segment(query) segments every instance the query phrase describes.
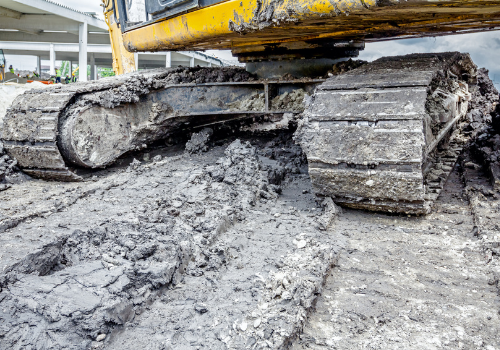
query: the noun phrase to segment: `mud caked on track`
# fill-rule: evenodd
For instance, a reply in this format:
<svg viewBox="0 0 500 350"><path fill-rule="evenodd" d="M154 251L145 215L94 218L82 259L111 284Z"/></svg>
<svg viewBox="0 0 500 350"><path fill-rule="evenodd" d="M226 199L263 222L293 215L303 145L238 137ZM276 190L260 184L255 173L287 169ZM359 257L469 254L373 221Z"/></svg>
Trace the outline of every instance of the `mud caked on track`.
<svg viewBox="0 0 500 350"><path fill-rule="evenodd" d="M300 113L285 113L278 116L197 129L186 140L167 147L158 144L127 154L107 169L79 171L82 182L49 182L30 178L16 171L16 161L3 153L0 168L5 191L0 191L0 349L403 349L500 349L498 311L500 202L496 172L499 164L498 145L498 94L484 70L478 70L476 83L468 82L471 95L468 110L455 127L454 136L465 147L435 202L431 214L424 216L393 215L338 208L329 196L317 196L309 177L307 157L293 138ZM446 171L442 149L432 155L439 160L429 174L437 178ZM296 104L299 92L275 102ZM261 97L257 95L240 104L259 106ZM180 78L198 79L182 69ZM303 141L304 126L295 136Z"/></svg>

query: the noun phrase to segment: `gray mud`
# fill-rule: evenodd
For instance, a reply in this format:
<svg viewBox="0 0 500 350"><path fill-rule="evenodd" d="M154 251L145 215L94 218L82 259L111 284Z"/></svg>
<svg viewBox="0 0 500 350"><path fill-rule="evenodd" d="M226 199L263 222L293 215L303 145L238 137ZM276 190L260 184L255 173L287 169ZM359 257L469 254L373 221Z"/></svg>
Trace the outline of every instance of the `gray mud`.
<svg viewBox="0 0 500 350"><path fill-rule="evenodd" d="M286 92L273 98L271 101L271 110L293 112L299 113L304 111L304 98L306 94L303 89L297 89L290 92ZM228 105L230 111L260 111L264 110L265 102L265 97L263 93L255 93L250 96L240 101L235 102Z"/></svg>
<svg viewBox="0 0 500 350"><path fill-rule="evenodd" d="M498 290L485 255L483 243L473 236L474 221L458 169L449 180L444 192L436 203L435 212L423 218L393 217L386 215L347 210L336 223L335 231L348 239L346 249L341 251L338 265L327 278L323 294L319 297L315 308L298 340L293 346L293 350L315 349L497 349L500 344L498 337L500 327Z"/></svg>
<svg viewBox="0 0 500 350"><path fill-rule="evenodd" d="M120 76L124 83L112 89L107 89L106 83L103 86L102 91L81 95L77 100L65 113L66 117L79 112L84 108L91 106L101 106L107 108L112 108L125 103L135 103L139 102L140 97L147 94L152 90L160 89L173 84L182 84L220 82L237 82L254 80L253 76L242 68L229 67L217 68L201 68L179 68L155 70L150 70L143 74L138 75L133 73ZM45 90L38 90L39 94L45 92Z"/></svg>
<svg viewBox="0 0 500 350"><path fill-rule="evenodd" d="M297 122L293 115L240 129L253 133L239 138L221 139L221 134L238 132L227 128L193 135L185 149L178 146L149 149L131 155L106 170L88 172L81 183L60 183L29 179L12 183L12 187L0 194L0 349L363 349L497 349L499 328L500 248L500 199L489 169L498 162L495 99L499 99L486 77L481 75L465 128L473 140L451 175L430 216L412 217L339 209L330 198L320 199L313 194L305 157L288 127ZM222 79L240 79L237 74ZM484 157L485 146L492 150Z"/></svg>
<svg viewBox="0 0 500 350"><path fill-rule="evenodd" d="M15 174L17 169L16 164L17 166L17 160L13 159L6 154L3 147L3 145L0 141L0 191L6 190L11 187L11 183L13 179L10 178Z"/></svg>
<svg viewBox="0 0 500 350"><path fill-rule="evenodd" d="M98 173L82 184L51 184L36 180L21 184L6 192L4 198L13 206L3 210L17 213L20 217L5 227L1 238L0 349L44 349L135 348L149 342L147 348L190 347L200 344L214 348L245 348L249 343L281 349L296 336L322 286L326 273L334 262L341 241L326 230L337 213L336 206L330 201L318 206L310 193L308 175L299 174L304 165L300 150L291 143L288 135L288 149L281 139L272 140L256 148L248 143L237 140L223 147L216 147L202 156L164 155L144 164L135 159L126 168L118 167ZM162 327L161 336L150 337L151 324ZM31 200L19 198L18 193L31 193ZM158 317L169 321L158 324ZM45 205L53 209L41 211Z"/></svg>
<svg viewBox="0 0 500 350"><path fill-rule="evenodd" d="M496 349L500 346L498 335L500 328L500 263L499 257L500 207L500 195L491 176L490 168L497 160L492 146L499 136L491 124L497 117L495 104L498 100L498 93L482 68L478 75L478 84L470 89L473 96L466 119L459 125L465 135L470 138L443 191L433 207L433 213L424 217L399 217L348 210L336 221L335 231L347 237L346 249L340 252L338 264L327 278L323 294L318 298L315 308L304 327L303 332L291 348L295 350L312 349Z"/></svg>
<svg viewBox="0 0 500 350"><path fill-rule="evenodd" d="M490 179L490 183L494 190L500 191L500 113L499 94L492 82L488 77L488 71L482 68L478 77L478 87L474 94L472 107L468 114L469 130L474 138L468 148L468 155L469 159L464 166L471 169L481 168L485 174Z"/></svg>
<svg viewBox="0 0 500 350"><path fill-rule="evenodd" d="M264 93L254 93L246 98L240 101L238 101L228 104L228 111L252 111L256 110L260 111L264 110L265 102L265 98Z"/></svg>
<svg viewBox="0 0 500 350"><path fill-rule="evenodd" d="M209 142L213 134L213 129L209 128L205 128L198 132L193 133L190 139L185 146L187 152L192 154L193 153L197 153L204 152L208 151L209 147Z"/></svg>
<svg viewBox="0 0 500 350"><path fill-rule="evenodd" d="M275 110L284 110L292 112L304 112L304 98L306 94L304 90L300 89L296 89L289 93L287 92L273 98L272 103L272 108Z"/></svg>

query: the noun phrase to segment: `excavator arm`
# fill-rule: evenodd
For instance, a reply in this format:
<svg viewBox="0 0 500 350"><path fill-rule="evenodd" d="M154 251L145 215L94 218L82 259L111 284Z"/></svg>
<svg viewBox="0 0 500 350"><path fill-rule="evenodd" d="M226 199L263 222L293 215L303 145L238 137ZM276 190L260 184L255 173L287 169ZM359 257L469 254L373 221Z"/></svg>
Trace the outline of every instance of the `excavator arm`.
<svg viewBox="0 0 500 350"><path fill-rule="evenodd" d="M102 0L103 2L104 14L105 20L109 28L110 39L111 43L113 61L112 63L115 74L120 75L126 73L134 72L136 69L136 64L133 53L127 51L123 43L122 31L119 29L120 24L118 15L116 9L117 7L116 0Z"/></svg>
<svg viewBox="0 0 500 350"><path fill-rule="evenodd" d="M230 49L241 62L257 62L269 60L282 60L327 57L350 57L349 53L359 49L359 42L387 40L402 38L457 34L478 31L487 31L500 27L500 0L485 1L481 0L409 0L405 1L391 0L284 0L280 1L270 0L186 0L182 1L150 0L114 0L114 13L118 20L125 47L129 51Z"/></svg>

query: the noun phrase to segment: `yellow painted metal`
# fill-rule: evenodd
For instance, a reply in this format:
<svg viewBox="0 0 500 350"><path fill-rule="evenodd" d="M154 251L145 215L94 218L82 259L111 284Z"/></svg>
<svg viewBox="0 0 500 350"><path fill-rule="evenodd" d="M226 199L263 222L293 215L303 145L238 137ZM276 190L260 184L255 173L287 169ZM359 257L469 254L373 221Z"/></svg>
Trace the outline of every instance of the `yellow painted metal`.
<svg viewBox="0 0 500 350"><path fill-rule="evenodd" d="M111 44L113 61L113 70L116 75L132 72L136 70L136 66L134 54L126 50L123 41L122 33L118 27L118 19L114 16L112 4L112 0L102 0L104 5L104 14L106 22L109 28L109 32Z"/></svg>
<svg viewBox="0 0 500 350"><path fill-rule="evenodd" d="M124 46L130 51L184 50L217 49L230 49L238 47L331 38L331 39L384 40L401 36L421 36L451 34L457 31L478 31L500 28L500 0L408 0L404 1L388 0L379 1L373 0L231 0L196 10L123 33Z"/></svg>
<svg viewBox="0 0 500 350"><path fill-rule="evenodd" d="M142 51L146 50L177 49L189 47L198 48L213 48L212 44L228 48L232 46L230 41L218 43L214 42L219 38L223 41L228 36L240 36L237 32L240 26L242 31L258 31L259 24L255 14L260 9L272 6L273 2L269 0L258 1L254 0L231 0L201 9L147 26L124 34L124 43L128 49ZM327 14L335 13L336 8L331 1L319 0L283 0L274 10L274 17L286 18L282 26L289 26L288 22L292 23L301 18L312 18ZM344 12L356 12L375 4L375 0L350 0L338 2L337 10ZM293 16L289 16L288 12L294 12ZM204 44L205 40L211 43Z"/></svg>

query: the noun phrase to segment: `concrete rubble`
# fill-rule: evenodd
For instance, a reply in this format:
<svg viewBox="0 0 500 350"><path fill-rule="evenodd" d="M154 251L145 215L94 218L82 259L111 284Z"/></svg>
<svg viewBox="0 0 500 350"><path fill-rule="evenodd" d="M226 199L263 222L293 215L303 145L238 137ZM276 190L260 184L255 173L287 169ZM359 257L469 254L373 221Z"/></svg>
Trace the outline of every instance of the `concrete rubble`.
<svg viewBox="0 0 500 350"><path fill-rule="evenodd" d="M471 101L455 133L466 145L428 216L393 215L341 208L328 196L317 196L310 178L301 111L312 99L303 89L280 95L272 104L290 113L246 123L196 129L166 145L156 144L129 152L107 169L79 170L83 182L49 182L28 177L16 169L16 160L5 155L0 146L0 349L260 349L488 349L500 349L499 260L500 196L496 174L499 166L500 114L497 94L485 70L478 70L477 85L470 87ZM179 70L168 75L163 83L237 81L252 79L240 71ZM132 100L144 92L126 95L118 91L93 93L96 103L114 102L106 96L116 94ZM258 94L232 107L250 110L254 104L265 103ZM334 68L334 76L364 63L352 61ZM438 159L439 169L447 166Z"/></svg>

